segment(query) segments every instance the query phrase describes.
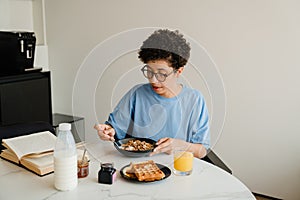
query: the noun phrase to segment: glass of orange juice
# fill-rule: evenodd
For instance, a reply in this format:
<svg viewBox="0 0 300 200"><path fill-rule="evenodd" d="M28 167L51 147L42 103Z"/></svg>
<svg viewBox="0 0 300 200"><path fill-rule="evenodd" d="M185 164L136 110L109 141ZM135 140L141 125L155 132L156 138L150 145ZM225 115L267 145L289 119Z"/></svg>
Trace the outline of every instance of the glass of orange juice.
<svg viewBox="0 0 300 200"><path fill-rule="evenodd" d="M192 152L185 151L183 150L175 150L174 153L174 174L177 175L183 175L181 176L189 175L192 173L193 165L193 161L194 157Z"/></svg>

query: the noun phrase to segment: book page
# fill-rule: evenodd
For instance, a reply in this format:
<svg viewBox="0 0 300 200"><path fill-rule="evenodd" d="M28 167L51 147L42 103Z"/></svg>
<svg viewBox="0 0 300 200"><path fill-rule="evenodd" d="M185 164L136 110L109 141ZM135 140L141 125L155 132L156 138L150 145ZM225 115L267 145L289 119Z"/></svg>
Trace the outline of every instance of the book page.
<svg viewBox="0 0 300 200"><path fill-rule="evenodd" d="M53 155L52 154L48 154L48 155L42 157L34 158L23 157L21 160L21 164L28 169L40 175L44 175L54 171Z"/></svg>
<svg viewBox="0 0 300 200"><path fill-rule="evenodd" d="M43 131L45 132L33 133L33 134L16 137L15 138L3 139L2 142L6 144L10 149L14 151L14 152L17 156L19 160L24 156L30 154L36 154L48 151L50 151L54 150L56 140L56 136L50 132L48 131Z"/></svg>
<svg viewBox="0 0 300 200"><path fill-rule="evenodd" d="M54 171L54 164L53 151L52 153L44 154L40 157L30 156L22 157L21 162L21 164L30 170L40 175L43 175ZM77 149L77 156L78 160L81 160L84 151L80 149ZM87 154L86 155L86 156L89 161L89 158Z"/></svg>
<svg viewBox="0 0 300 200"><path fill-rule="evenodd" d="M16 155L8 149L3 149L0 155L0 157L1 157L3 158L11 161L18 164L19 162L19 161Z"/></svg>
<svg viewBox="0 0 300 200"><path fill-rule="evenodd" d="M36 158L25 157L21 159L21 164L22 164L28 168L30 169L35 168L42 168L52 166L52 169L54 164L53 158L53 154L48 154L48 155ZM26 163L28 164L23 164Z"/></svg>

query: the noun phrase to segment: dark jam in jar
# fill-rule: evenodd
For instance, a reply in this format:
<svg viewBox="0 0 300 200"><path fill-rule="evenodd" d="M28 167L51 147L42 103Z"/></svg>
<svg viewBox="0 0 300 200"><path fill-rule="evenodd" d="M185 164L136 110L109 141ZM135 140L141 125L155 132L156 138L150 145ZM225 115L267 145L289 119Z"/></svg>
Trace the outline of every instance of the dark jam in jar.
<svg viewBox="0 0 300 200"><path fill-rule="evenodd" d="M116 175L116 170L113 166L113 163L101 163L101 168L98 173L98 183L111 184L115 181Z"/></svg>

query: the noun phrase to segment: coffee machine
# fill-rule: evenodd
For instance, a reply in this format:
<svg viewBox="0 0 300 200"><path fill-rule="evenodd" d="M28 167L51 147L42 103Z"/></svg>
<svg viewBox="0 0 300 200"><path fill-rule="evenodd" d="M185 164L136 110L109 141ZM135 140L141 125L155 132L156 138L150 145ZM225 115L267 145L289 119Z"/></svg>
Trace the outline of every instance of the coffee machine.
<svg viewBox="0 0 300 200"><path fill-rule="evenodd" d="M34 67L34 58L35 52L36 38L34 32L16 32L0 31L0 76L15 74L21 74Z"/></svg>

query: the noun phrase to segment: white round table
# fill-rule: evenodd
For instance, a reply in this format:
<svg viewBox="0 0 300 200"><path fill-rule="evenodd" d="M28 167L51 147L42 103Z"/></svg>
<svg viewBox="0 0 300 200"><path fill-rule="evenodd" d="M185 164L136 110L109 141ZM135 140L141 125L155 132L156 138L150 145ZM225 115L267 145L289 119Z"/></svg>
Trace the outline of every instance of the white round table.
<svg viewBox="0 0 300 200"><path fill-rule="evenodd" d="M193 173L189 176L177 176L172 173L169 177L163 180L150 183L141 183L125 180L120 174L120 169L131 162L147 160L153 160L157 163L167 166L172 170L172 155L161 154L150 157L135 158L127 157L121 154L116 150L111 142L98 141L93 144L87 144L88 153L91 160L89 168L90 172L88 177L79 179L77 188L71 191L63 192L56 190L53 185L53 174L40 177L24 169L4 160L0 159L0 200L7 200L23 199L38 200L44 199L51 200L57 200L61 199L66 200L83 200L102 199L113 200L132 199L144 200L155 199L159 200L168 199L211 199L240 199L255 200L255 198L248 188L240 181L232 175L213 165L199 159L194 159ZM112 185L98 184L98 172L100 168L100 162L113 162L117 172L117 179Z"/></svg>

